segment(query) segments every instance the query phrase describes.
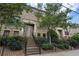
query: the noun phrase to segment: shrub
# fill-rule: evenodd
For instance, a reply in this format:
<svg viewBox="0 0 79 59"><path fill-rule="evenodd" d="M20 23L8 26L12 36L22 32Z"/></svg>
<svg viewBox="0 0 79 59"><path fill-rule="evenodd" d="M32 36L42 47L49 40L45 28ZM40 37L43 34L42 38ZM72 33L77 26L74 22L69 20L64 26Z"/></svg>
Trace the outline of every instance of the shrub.
<svg viewBox="0 0 79 59"><path fill-rule="evenodd" d="M45 50L53 49L54 45L50 45L49 43L45 44L42 44L42 48Z"/></svg>
<svg viewBox="0 0 79 59"><path fill-rule="evenodd" d="M1 38L0 41L0 45L7 46L9 49L14 50L21 50L22 49L22 45L23 41L22 43L23 39L22 41L23 38L19 36L14 37L16 36L13 36L9 37L0 37Z"/></svg>
<svg viewBox="0 0 79 59"><path fill-rule="evenodd" d="M79 46L79 42L73 39L69 40L68 40L70 44L70 46L74 47L75 48Z"/></svg>
<svg viewBox="0 0 79 59"><path fill-rule="evenodd" d="M1 38L0 41L0 45L6 46L12 50L21 50L22 48L22 40L23 38L19 36L16 37L12 36L10 37L1 37L3 38L0 37Z"/></svg>
<svg viewBox="0 0 79 59"><path fill-rule="evenodd" d="M71 41L73 39L79 42L79 34L75 34L71 37Z"/></svg>
<svg viewBox="0 0 79 59"><path fill-rule="evenodd" d="M17 41L12 41L8 43L8 47L12 50L21 50L22 48L21 42Z"/></svg>
<svg viewBox="0 0 79 59"><path fill-rule="evenodd" d="M57 47L61 49L65 49L65 48L64 44L58 44Z"/></svg>
<svg viewBox="0 0 79 59"><path fill-rule="evenodd" d="M8 37L2 37L1 41L1 45L6 46L7 46L8 42Z"/></svg>
<svg viewBox="0 0 79 59"><path fill-rule="evenodd" d="M50 30L47 32L48 40L49 38L49 34L52 40L50 41L54 42L58 41L58 35L54 30Z"/></svg>
<svg viewBox="0 0 79 59"><path fill-rule="evenodd" d="M41 44L48 43L49 42L47 38L41 37L37 37L37 39L40 45Z"/></svg>
<svg viewBox="0 0 79 59"><path fill-rule="evenodd" d="M13 38L18 40L16 41L23 41L23 37L19 36L14 36Z"/></svg>
<svg viewBox="0 0 79 59"><path fill-rule="evenodd" d="M63 49L69 49L69 43L67 41L63 40L59 40L59 43L57 45L58 48Z"/></svg>
<svg viewBox="0 0 79 59"><path fill-rule="evenodd" d="M75 34L70 38L72 39L68 40L70 42L70 46L74 47L75 48L79 47L79 34L77 34L79 33Z"/></svg>
<svg viewBox="0 0 79 59"><path fill-rule="evenodd" d="M65 49L69 49L70 44L69 46L69 44L65 44Z"/></svg>
<svg viewBox="0 0 79 59"><path fill-rule="evenodd" d="M20 36L16 37L9 37L8 40L8 44L7 42L8 47L12 50L21 50L22 48L22 37L18 37Z"/></svg>

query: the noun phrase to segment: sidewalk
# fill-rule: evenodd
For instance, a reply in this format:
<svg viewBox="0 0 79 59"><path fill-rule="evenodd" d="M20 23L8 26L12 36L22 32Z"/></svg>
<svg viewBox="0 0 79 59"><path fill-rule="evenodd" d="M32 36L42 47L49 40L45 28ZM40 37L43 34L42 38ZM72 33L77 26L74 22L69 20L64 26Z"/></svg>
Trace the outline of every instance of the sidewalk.
<svg viewBox="0 0 79 59"><path fill-rule="evenodd" d="M0 57L2 52L2 47L0 47Z"/></svg>
<svg viewBox="0 0 79 59"><path fill-rule="evenodd" d="M79 56L79 50L72 50L68 51L56 52L45 53L40 55L41 54L35 55L30 55L33 56Z"/></svg>

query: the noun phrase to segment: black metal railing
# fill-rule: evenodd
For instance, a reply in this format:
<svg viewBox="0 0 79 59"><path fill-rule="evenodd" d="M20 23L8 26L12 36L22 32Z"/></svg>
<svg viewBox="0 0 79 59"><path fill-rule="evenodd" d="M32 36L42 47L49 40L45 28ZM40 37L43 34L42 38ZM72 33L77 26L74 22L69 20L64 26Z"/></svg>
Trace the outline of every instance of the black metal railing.
<svg viewBox="0 0 79 59"><path fill-rule="evenodd" d="M25 57L27 54L27 38L26 37L22 38L25 39L23 41L24 53Z"/></svg>
<svg viewBox="0 0 79 59"><path fill-rule="evenodd" d="M39 39L37 39L34 35L33 33L32 36L36 45L39 47L39 54L41 54L41 47Z"/></svg>

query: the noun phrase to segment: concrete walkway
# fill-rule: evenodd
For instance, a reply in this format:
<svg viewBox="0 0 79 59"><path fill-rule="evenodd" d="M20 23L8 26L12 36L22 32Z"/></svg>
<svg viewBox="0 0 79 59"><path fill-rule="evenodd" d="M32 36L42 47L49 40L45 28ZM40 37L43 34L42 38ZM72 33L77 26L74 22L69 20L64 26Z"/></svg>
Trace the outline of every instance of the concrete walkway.
<svg viewBox="0 0 79 59"><path fill-rule="evenodd" d="M29 55L27 56L79 56L79 49L75 50L68 50L57 52L52 52L54 51L50 52L48 52L46 53L47 52L40 54L42 55L38 54L34 55ZM7 49L5 49L4 54L4 56L24 56L24 51L23 50L19 51L11 51ZM2 51L1 53L2 47L0 47L0 57L1 55Z"/></svg>
<svg viewBox="0 0 79 59"><path fill-rule="evenodd" d="M30 55L33 56L79 56L79 50L69 50L71 51L66 51L58 52L54 52L42 54L40 55L41 54L35 55Z"/></svg>

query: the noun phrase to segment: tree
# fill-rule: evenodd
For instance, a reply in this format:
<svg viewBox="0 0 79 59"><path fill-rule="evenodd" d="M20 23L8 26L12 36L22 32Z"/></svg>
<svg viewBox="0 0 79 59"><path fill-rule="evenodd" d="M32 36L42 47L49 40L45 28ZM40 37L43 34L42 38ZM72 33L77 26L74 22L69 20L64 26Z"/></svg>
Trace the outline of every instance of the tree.
<svg viewBox="0 0 79 59"><path fill-rule="evenodd" d="M69 12L71 12L71 10L67 9L65 11L63 11L61 9L62 8L62 4L59 3L48 3L44 5L41 5L45 7L45 15L42 14L41 12L39 13L40 15L37 18L39 18L41 21L40 22L41 27L44 27L48 29L48 31L50 31L50 29L51 29L55 31L56 30L56 27L62 27L62 28L67 28L68 25L70 24L68 22L69 19L72 19L68 15ZM50 40L50 44L51 44L51 37L50 37L50 33L48 34L48 36ZM41 14L40 13L41 13ZM41 15L41 16L40 16Z"/></svg>
<svg viewBox="0 0 79 59"><path fill-rule="evenodd" d="M27 12L31 11L31 9L28 5L27 7L27 4L22 3L24 4L20 3L11 3L13 4L8 3L4 3L0 4L0 26L1 24L0 30L3 24L6 25L10 25L19 27L19 26L23 25L23 23L20 16L21 15L23 10L27 10L25 11Z"/></svg>
<svg viewBox="0 0 79 59"><path fill-rule="evenodd" d="M20 16L20 14L21 16L24 9L26 12L31 12L32 10L30 6L24 3L10 3L12 4L8 3L4 3L0 4L0 31L2 27L2 25L9 25L17 27L23 27L25 24L22 20ZM24 29L25 31L25 28Z"/></svg>
<svg viewBox="0 0 79 59"><path fill-rule="evenodd" d="M11 25L11 26L21 27L25 25L25 23L22 21L20 16L22 13L23 10L26 10L26 12L29 12L30 11L31 13L32 9L28 5L24 3L12 3L10 4L10 3L2 3L0 4L0 31L2 27L2 25ZM4 49L5 47L3 47L2 56L4 52ZM24 28L24 32L25 32L25 30L27 28L23 27ZM24 35L26 35L26 33ZM26 47L25 47L26 48ZM26 49L25 49L26 50Z"/></svg>

